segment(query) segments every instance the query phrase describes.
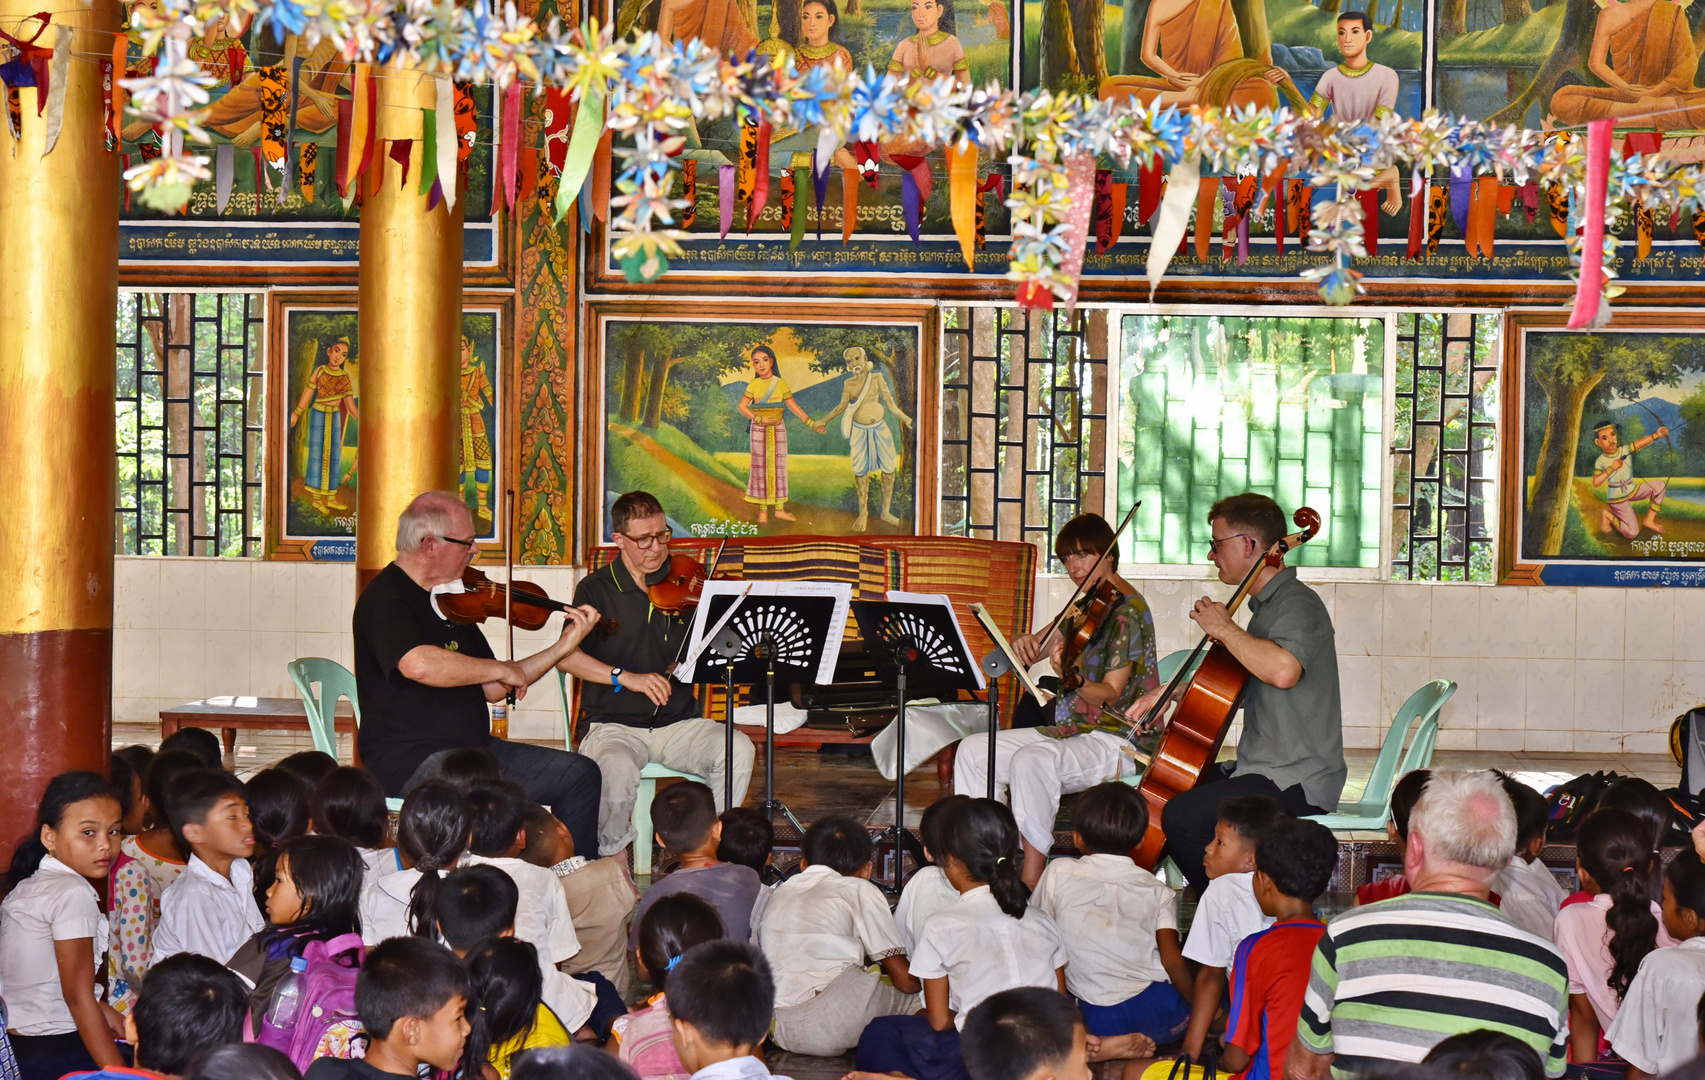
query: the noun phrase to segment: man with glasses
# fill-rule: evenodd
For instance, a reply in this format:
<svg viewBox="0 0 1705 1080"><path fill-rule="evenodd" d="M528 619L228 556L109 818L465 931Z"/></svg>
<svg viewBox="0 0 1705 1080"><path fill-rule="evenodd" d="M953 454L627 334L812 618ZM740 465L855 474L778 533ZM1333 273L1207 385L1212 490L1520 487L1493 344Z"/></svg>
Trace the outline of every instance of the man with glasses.
<svg viewBox="0 0 1705 1080"><path fill-rule="evenodd" d="M1318 594L1298 580L1296 568L1282 566L1259 569L1248 600L1251 615L1246 629L1236 625L1224 604L1206 597L1197 600L1189 615L1203 631L1225 646L1250 673L1242 700L1243 726L1235 761L1212 765L1196 788L1167 802L1161 819L1169 853L1199 896L1206 890L1204 851L1214 839L1220 803L1238 795L1267 795L1279 800L1295 816L1325 813L1336 807L1347 773L1343 751L1341 703L1334 630L1328 610ZM1212 535L1209 557L1222 583L1236 586L1286 531L1286 518L1277 503L1262 494L1247 493L1220 499L1208 512ZM1142 718L1162 691L1144 694L1126 711L1129 718Z"/></svg>
<svg viewBox="0 0 1705 1080"><path fill-rule="evenodd" d="M723 724L700 717L692 686L671 679L668 672L676 661L691 620L654 610L646 589L667 574L671 531L660 502L648 492L634 491L620 496L611 507L612 536L620 557L583 579L575 592L574 603L594 609L617 624L615 632L593 635L558 665L581 682L581 751L600 766L603 782L599 819L599 854L616 855L636 840L631 816L642 770L649 762L705 778L721 812L727 764ZM734 733L734 792L736 805L744 801L754 762L753 743L742 733Z"/></svg>
<svg viewBox="0 0 1705 1080"><path fill-rule="evenodd" d="M398 518L397 558L375 576L358 597L353 618L355 673L363 718L356 740L363 765L378 777L389 796L402 796L415 778L429 775L443 756L457 749L482 748L495 755L505 777L521 785L532 799L548 807L567 826L580 853L595 854L600 780L596 764L581 755L492 737L488 705L513 692L518 696L575 650L598 620L598 612L583 608L566 610L561 636L545 650L510 661L497 661L479 625L454 623L440 615L431 595L433 588L458 581L477 551L471 514L460 498L449 492L429 492L416 497Z"/></svg>

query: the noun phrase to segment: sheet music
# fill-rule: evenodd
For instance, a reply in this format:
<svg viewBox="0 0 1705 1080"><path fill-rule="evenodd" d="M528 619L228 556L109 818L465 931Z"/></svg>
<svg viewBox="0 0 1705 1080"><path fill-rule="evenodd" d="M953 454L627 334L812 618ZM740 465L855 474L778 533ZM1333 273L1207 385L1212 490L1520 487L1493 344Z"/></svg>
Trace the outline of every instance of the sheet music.
<svg viewBox="0 0 1705 1080"><path fill-rule="evenodd" d="M705 583L696 609L688 653L696 660L714 635L706 626L711 598L718 596L752 597L826 597L834 601L830 624L824 632L825 642L817 674L817 683L832 683L839 651L844 637L852 595L852 585L845 583L802 581L766 581L714 580Z"/></svg>
<svg viewBox="0 0 1705 1080"><path fill-rule="evenodd" d="M978 658L970 650L952 605L951 598L944 594L925 594L894 590L889 590L886 595L888 602L937 605L945 609L947 616L955 631L963 655L971 659L978 691L986 689L986 684L980 663L976 662Z"/></svg>

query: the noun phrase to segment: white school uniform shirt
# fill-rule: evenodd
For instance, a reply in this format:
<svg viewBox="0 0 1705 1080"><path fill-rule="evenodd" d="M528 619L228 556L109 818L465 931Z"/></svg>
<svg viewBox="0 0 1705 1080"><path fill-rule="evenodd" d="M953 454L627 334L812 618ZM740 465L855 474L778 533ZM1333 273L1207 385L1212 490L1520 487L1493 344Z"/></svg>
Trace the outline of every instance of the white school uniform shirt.
<svg viewBox="0 0 1705 1080"><path fill-rule="evenodd" d="M711 1064L693 1074L690 1080L769 1080L773 1075L775 1080L790 1080L786 1077L771 1074L763 1062L755 1056L745 1056Z"/></svg>
<svg viewBox="0 0 1705 1080"><path fill-rule="evenodd" d="M596 989L592 984L574 979L558 970L556 965L570 959L581 950L563 888L552 870L515 858L490 858L469 854L462 865L488 865L503 871L515 882L519 895L513 936L535 946L544 978L543 999L572 1034L586 1022L596 1004Z"/></svg>
<svg viewBox="0 0 1705 1080"><path fill-rule="evenodd" d="M908 954L914 952L918 935L927 919L940 910L957 902L960 895L947 879L940 866L930 865L917 870L905 886L894 912L894 917L901 941Z"/></svg>
<svg viewBox="0 0 1705 1080"><path fill-rule="evenodd" d="M176 953L193 952L224 963L266 923L253 894L254 874L246 859L233 860L228 880L192 854L185 869L162 895L160 919L153 938L153 965Z"/></svg>
<svg viewBox="0 0 1705 1080"><path fill-rule="evenodd" d="M759 945L770 962L774 976L776 1007L796 1006L812 999L848 968L864 968L866 960L879 961L905 952L892 916L879 890L870 881L854 876L844 876L828 866L812 865L778 886L769 899L756 932Z"/></svg>
<svg viewBox="0 0 1705 1080"><path fill-rule="evenodd" d="M1003 912L986 884L963 893L956 903L934 914L924 926L910 960L911 973L919 979L948 978L949 1007L955 1014L955 1026L962 1031L968 1012L989 996L1008 989L1033 986L1054 989L1058 987L1057 971L1068 960L1060 931L1052 919L1031 905L1020 920Z"/></svg>
<svg viewBox="0 0 1705 1080"><path fill-rule="evenodd" d="M398 848L374 848L356 847L365 865L363 881L364 886L385 876L403 869Z"/></svg>
<svg viewBox="0 0 1705 1080"><path fill-rule="evenodd" d="M1271 926L1276 919L1263 913L1253 893L1253 872L1222 875L1210 882L1200 901L1182 952L1183 956L1205 966L1229 969L1239 944L1245 937Z"/></svg>
<svg viewBox="0 0 1705 1080"><path fill-rule="evenodd" d="M1555 919L1567 895L1545 864L1537 859L1530 863L1517 856L1512 856L1509 864L1494 875L1490 882L1490 890L1500 895L1500 911L1521 928L1548 941L1553 940Z"/></svg>
<svg viewBox="0 0 1705 1080"><path fill-rule="evenodd" d="M1114 1006L1142 993L1151 983L1168 980L1155 939L1159 929L1177 929L1176 896L1171 889L1125 855L1093 854L1075 859L1056 859L1047 865L1030 902L1056 922L1065 944L1067 987L1074 996L1095 1006Z"/></svg>
<svg viewBox="0 0 1705 1080"><path fill-rule="evenodd" d="M363 944L370 948L389 938L409 936L408 914L413 888L423 874L417 869L412 868L383 875L364 884L359 903L359 912ZM442 879L449 872L442 869L437 872Z"/></svg>
<svg viewBox="0 0 1705 1080"><path fill-rule="evenodd" d="M1653 949L1643 960L1606 1035L1613 1049L1633 1066L1651 1075L1666 1073L1698 1057L1699 1035L1696 1010L1705 988L1705 938L1684 939L1677 947Z"/></svg>
<svg viewBox="0 0 1705 1080"><path fill-rule="evenodd" d="M9 1029L29 1037L76 1032L76 1022L62 994L54 942L88 937L93 943L91 970L102 961L107 950L109 930L94 885L87 879L49 854L35 873L12 890L0 906L0 984L4 989ZM95 985L97 999L101 988Z"/></svg>

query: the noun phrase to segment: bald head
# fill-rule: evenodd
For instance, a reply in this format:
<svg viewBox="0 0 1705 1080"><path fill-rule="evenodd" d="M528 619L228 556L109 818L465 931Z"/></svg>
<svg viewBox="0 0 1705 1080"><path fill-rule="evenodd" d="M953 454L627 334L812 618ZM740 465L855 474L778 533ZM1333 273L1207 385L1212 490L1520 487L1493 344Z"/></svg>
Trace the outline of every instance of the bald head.
<svg viewBox="0 0 1705 1080"><path fill-rule="evenodd" d="M417 495L399 517L396 541L397 553L405 555L415 553L429 536L469 538L473 531L472 516L463 501L452 493L443 491L430 491Z"/></svg>
<svg viewBox="0 0 1705 1080"><path fill-rule="evenodd" d="M1427 869L1447 869L1447 864L1481 870L1487 875L1506 866L1515 851L1517 827L1514 808L1498 777L1490 771L1434 770L1410 816L1410 837L1420 835Z"/></svg>

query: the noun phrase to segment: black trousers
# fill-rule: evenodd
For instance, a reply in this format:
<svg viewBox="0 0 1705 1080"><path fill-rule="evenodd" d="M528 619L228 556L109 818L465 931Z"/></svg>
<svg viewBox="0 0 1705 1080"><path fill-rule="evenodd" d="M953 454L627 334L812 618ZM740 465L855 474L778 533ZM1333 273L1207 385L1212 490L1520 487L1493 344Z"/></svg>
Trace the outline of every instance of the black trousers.
<svg viewBox="0 0 1705 1080"><path fill-rule="evenodd" d="M1204 867L1205 850L1214 838L1220 804L1230 798L1249 795L1266 795L1279 800L1292 815L1299 816L1321 814L1327 811L1308 803L1300 784L1282 790L1269 778L1256 774L1234 774L1235 763L1219 763L1205 773L1199 786L1167 802L1162 813L1162 828L1167 841L1166 850L1199 897L1205 892L1208 882Z"/></svg>
<svg viewBox="0 0 1705 1080"><path fill-rule="evenodd" d="M549 808L568 828L578 853L590 859L598 857L598 821L602 782L601 772L594 761L580 754L492 737L486 747L497 758L503 777L521 786L529 798ZM424 760L405 786L405 790L432 773L448 751L440 751Z"/></svg>

